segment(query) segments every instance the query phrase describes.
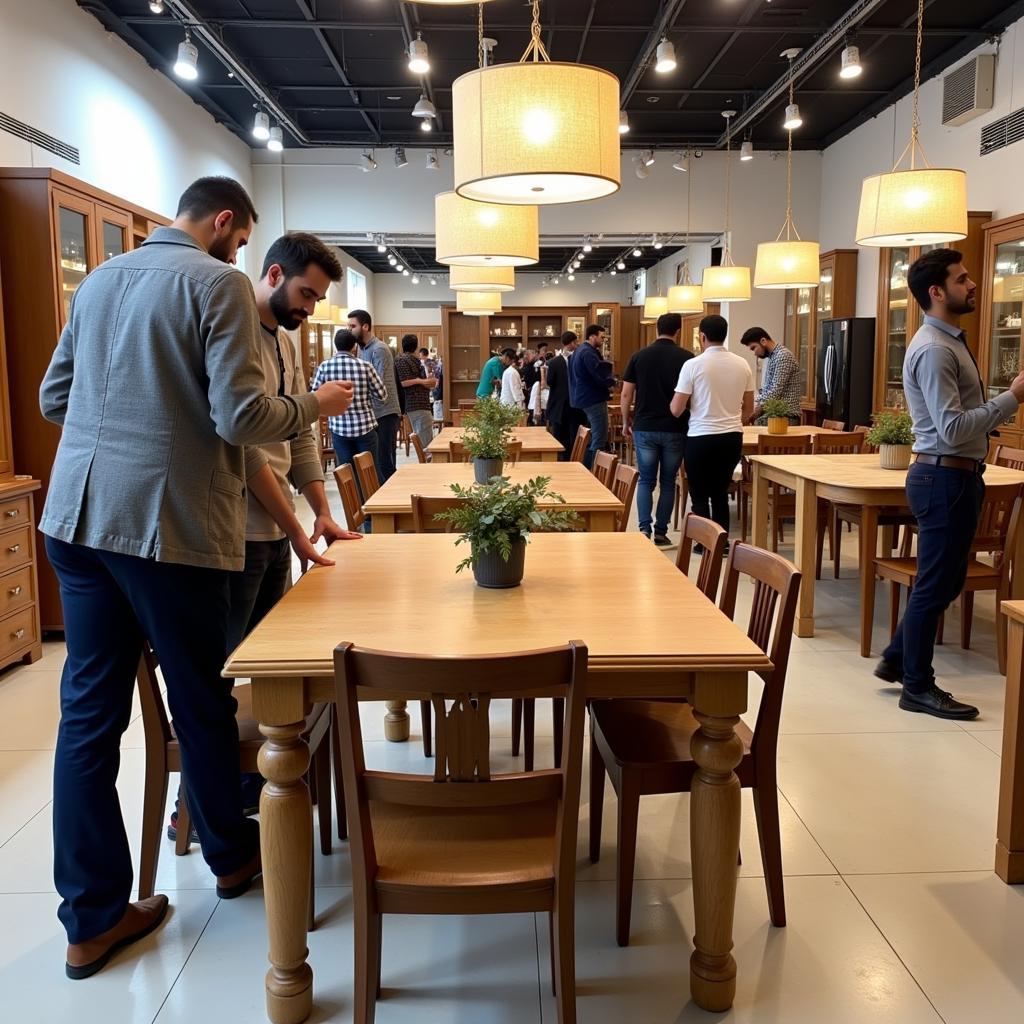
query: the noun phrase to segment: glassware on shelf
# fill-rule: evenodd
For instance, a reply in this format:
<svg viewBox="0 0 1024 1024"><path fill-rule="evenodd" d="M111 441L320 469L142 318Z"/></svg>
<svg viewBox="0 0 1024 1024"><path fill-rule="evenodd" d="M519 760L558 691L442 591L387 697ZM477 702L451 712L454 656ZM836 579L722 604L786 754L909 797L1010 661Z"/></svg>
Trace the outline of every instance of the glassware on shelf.
<svg viewBox="0 0 1024 1024"><path fill-rule="evenodd" d="M59 231L61 287L65 321L69 318L71 301L74 293L88 271L86 238L87 228L87 219L85 214L60 206L58 224Z"/></svg>
<svg viewBox="0 0 1024 1024"><path fill-rule="evenodd" d="M992 284L992 324L989 342L988 390L990 397L1006 390L1021 368L1022 314L1024 310L1024 250L1022 241L1011 241L996 246Z"/></svg>

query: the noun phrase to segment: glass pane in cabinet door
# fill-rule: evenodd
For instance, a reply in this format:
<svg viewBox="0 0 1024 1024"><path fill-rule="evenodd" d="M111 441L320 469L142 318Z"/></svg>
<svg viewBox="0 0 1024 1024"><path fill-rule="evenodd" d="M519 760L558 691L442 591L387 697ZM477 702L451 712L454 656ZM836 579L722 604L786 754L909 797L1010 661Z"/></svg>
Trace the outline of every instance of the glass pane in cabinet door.
<svg viewBox="0 0 1024 1024"><path fill-rule="evenodd" d="M827 268L820 273L817 301L818 320L830 319L833 314L833 274L831 269Z"/></svg>
<svg viewBox="0 0 1024 1024"><path fill-rule="evenodd" d="M987 385L990 398L1005 391L1019 371L1021 358L1022 313L1024 309L1024 240L1002 244L996 247L992 285L992 308L989 364Z"/></svg>
<svg viewBox="0 0 1024 1024"><path fill-rule="evenodd" d="M69 318L71 300L75 291L88 272L86 239L87 221L85 214L62 207L59 210L60 258L62 297L64 307L65 321Z"/></svg>
<svg viewBox="0 0 1024 1024"><path fill-rule="evenodd" d="M807 382L809 363L809 335L811 300L811 289L803 288L796 291L796 345L799 364L803 381Z"/></svg>
<svg viewBox="0 0 1024 1024"><path fill-rule="evenodd" d="M903 394L902 371L908 340L907 335L909 292L907 278L910 261L910 251L904 248L890 250L889 304L886 316L886 374L885 405L892 408L903 408L905 403Z"/></svg>
<svg viewBox="0 0 1024 1024"><path fill-rule="evenodd" d="M125 238L125 230L121 225L103 221L101 262L122 254L126 251Z"/></svg>

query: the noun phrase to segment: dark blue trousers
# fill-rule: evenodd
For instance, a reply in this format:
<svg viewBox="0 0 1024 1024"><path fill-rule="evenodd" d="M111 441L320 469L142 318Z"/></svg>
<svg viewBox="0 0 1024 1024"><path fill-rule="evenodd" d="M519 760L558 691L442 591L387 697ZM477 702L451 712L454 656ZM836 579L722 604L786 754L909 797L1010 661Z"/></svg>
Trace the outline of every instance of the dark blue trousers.
<svg viewBox="0 0 1024 1024"><path fill-rule="evenodd" d="M62 899L58 914L72 944L88 940L117 924L130 900L133 881L131 858L116 789L120 739L129 722L137 666L144 636L157 653L188 782L189 803L205 859L215 875L230 874L252 858L258 845L258 825L242 816L238 740L232 682L219 675L228 654L229 572L174 564L96 550L46 537L46 550L60 582L68 654L61 682L61 718L55 755L53 816L55 885Z"/></svg>
<svg viewBox="0 0 1024 1024"><path fill-rule="evenodd" d="M985 490L981 475L951 468L914 463L908 471L906 486L907 500L918 527L917 579L893 641L883 653L885 659L903 668L904 689L920 694L934 685L933 655L936 630L940 616L962 591Z"/></svg>

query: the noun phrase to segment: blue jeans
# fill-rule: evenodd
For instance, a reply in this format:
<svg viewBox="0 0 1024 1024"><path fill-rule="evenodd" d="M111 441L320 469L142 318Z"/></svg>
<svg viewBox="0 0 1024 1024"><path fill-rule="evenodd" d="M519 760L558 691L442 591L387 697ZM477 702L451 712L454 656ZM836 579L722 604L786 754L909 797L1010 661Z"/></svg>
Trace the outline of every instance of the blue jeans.
<svg viewBox="0 0 1024 1024"><path fill-rule="evenodd" d="M933 656L936 631L940 615L957 597L964 585L972 540L975 534L985 490L981 475L951 468L914 463L908 472L906 484L907 501L918 527L917 579L893 641L882 655L886 660L903 669L904 689L912 693L922 693L934 685Z"/></svg>
<svg viewBox="0 0 1024 1024"><path fill-rule="evenodd" d="M637 488L637 507L640 531L650 536L652 525L653 492L656 484L660 482L660 490L654 522L654 533L666 535L674 503L675 483L685 452L686 436L682 433L666 431L634 431L633 434L639 478Z"/></svg>
<svg viewBox="0 0 1024 1024"><path fill-rule="evenodd" d="M609 423L607 402L602 402L586 407L582 410L586 417L591 433L589 448L585 454L584 461L585 467L591 470L596 452L608 450Z"/></svg>

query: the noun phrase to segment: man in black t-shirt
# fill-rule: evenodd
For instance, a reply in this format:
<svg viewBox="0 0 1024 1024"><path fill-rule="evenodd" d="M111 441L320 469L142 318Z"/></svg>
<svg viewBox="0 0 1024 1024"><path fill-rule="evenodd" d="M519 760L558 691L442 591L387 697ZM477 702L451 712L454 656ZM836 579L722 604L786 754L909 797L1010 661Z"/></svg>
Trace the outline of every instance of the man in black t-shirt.
<svg viewBox="0 0 1024 1024"><path fill-rule="evenodd" d="M694 354L679 347L682 322L680 314L668 313L658 318L657 325L658 336L655 341L632 356L624 372L621 404L625 434L633 438L639 475L637 490L637 506L640 531L650 538L659 546L671 545L667 532L674 501L675 483L684 455L688 415L677 418L670 412L670 405L681 367ZM652 515L654 486L661 482L656 512ZM631 408L635 396L635 410Z"/></svg>

